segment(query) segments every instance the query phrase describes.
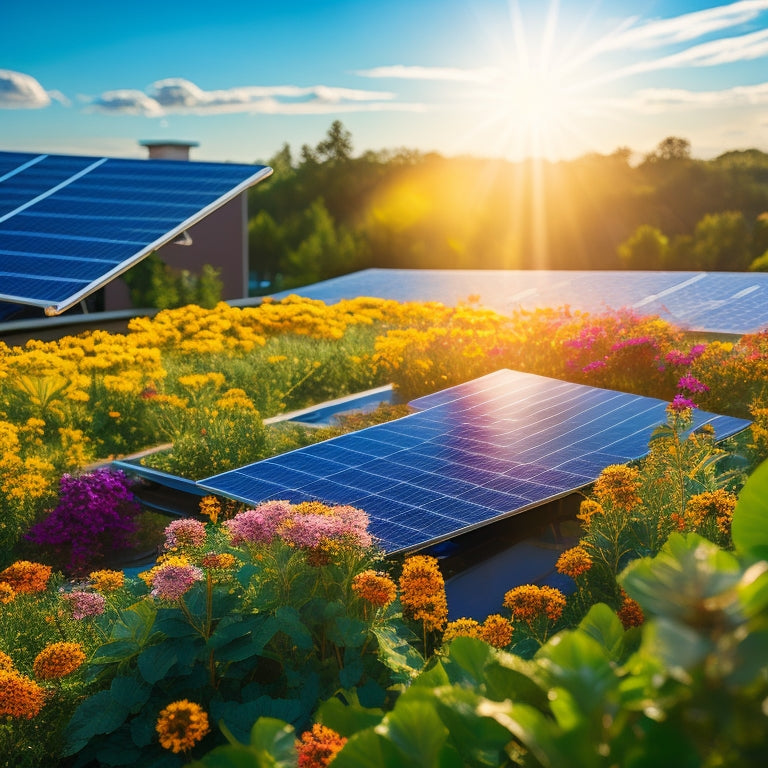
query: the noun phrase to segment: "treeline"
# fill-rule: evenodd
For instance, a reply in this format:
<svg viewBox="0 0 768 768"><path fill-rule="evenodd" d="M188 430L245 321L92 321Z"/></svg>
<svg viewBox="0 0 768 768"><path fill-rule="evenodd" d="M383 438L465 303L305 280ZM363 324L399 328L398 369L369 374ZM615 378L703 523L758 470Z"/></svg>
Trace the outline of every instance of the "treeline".
<svg viewBox="0 0 768 768"><path fill-rule="evenodd" d="M692 159L688 140L670 136L637 164L631 164L632 151L623 147L608 155L593 154L564 162L530 161L514 163L499 159L453 158L407 150L370 152L354 157L351 134L337 120L316 147L302 146L297 158L287 144L269 161L275 175L250 191L250 254L252 274L273 288L298 286L368 267L554 269L696 269L740 271L768 266L768 155L758 150L731 151L709 161Z"/></svg>

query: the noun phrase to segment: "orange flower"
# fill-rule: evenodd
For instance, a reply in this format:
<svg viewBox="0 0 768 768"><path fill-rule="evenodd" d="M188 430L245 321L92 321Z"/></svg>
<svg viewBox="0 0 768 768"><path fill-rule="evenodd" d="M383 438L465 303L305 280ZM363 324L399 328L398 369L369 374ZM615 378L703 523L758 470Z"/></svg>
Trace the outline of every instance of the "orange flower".
<svg viewBox="0 0 768 768"><path fill-rule="evenodd" d="M12 670L0 670L0 715L21 718L31 719L39 713L45 701L45 690L34 681Z"/></svg>
<svg viewBox="0 0 768 768"><path fill-rule="evenodd" d="M200 564L205 568L214 569L228 569L234 567L238 561L231 553L207 553L202 559Z"/></svg>
<svg viewBox="0 0 768 768"><path fill-rule="evenodd" d="M393 602L397 596L397 588L395 583L387 576L370 569L357 574L354 578L351 585L353 592L359 597L378 607L385 607Z"/></svg>
<svg viewBox="0 0 768 768"><path fill-rule="evenodd" d="M469 618L461 618L454 621L449 622L446 627L443 636L443 642L448 643L456 637L466 637L481 638L481 626L476 620Z"/></svg>
<svg viewBox="0 0 768 768"><path fill-rule="evenodd" d="M644 614L639 604L631 598L626 596L617 614L625 629L642 625L645 619Z"/></svg>
<svg viewBox="0 0 768 768"><path fill-rule="evenodd" d="M72 673L82 665L86 658L84 651L79 643L67 642L57 642L48 645L38 654L33 663L33 672L38 679L45 680L59 679Z"/></svg>
<svg viewBox="0 0 768 768"><path fill-rule="evenodd" d="M736 495L722 489L709 492L705 492L692 496L688 501L685 508L685 522L694 529L703 524L707 516L714 515L718 529L726 536L730 533L731 522L737 499Z"/></svg>
<svg viewBox="0 0 768 768"><path fill-rule="evenodd" d="M0 651L0 671L13 671L15 667L13 660L9 655L4 652Z"/></svg>
<svg viewBox="0 0 768 768"><path fill-rule="evenodd" d="M207 713L196 703L183 699L170 704L159 713L156 728L161 746L175 753L189 750L209 732L210 728Z"/></svg>
<svg viewBox="0 0 768 768"><path fill-rule="evenodd" d="M500 649L506 648L510 644L514 628L511 622L499 614L492 614L487 617L480 629L480 636L484 641L493 646Z"/></svg>
<svg viewBox="0 0 768 768"><path fill-rule="evenodd" d="M221 512L221 505L218 499L215 496L209 495L201 498L199 505L199 510L201 514L208 517L212 523L216 523Z"/></svg>
<svg viewBox="0 0 768 768"><path fill-rule="evenodd" d="M119 589L124 586L125 580L125 575L123 571L111 570L98 570L90 573L89 578L91 579L92 585L97 591L104 592L110 592Z"/></svg>
<svg viewBox="0 0 768 768"><path fill-rule="evenodd" d="M38 563L22 560L12 564L0 572L0 581L6 582L18 593L37 593L45 590L52 571L51 567Z"/></svg>
<svg viewBox="0 0 768 768"><path fill-rule="evenodd" d="M517 587L507 592L504 597L503 605L511 611L514 619L524 621L530 624L540 615L545 615L549 620L554 621L559 620L566 603L564 595L560 590L547 586L537 586L529 584Z"/></svg>
<svg viewBox="0 0 768 768"><path fill-rule="evenodd" d="M601 503L610 502L618 508L629 511L641 502L638 492L640 477L639 471L635 468L624 465L610 465L604 469L594 484L594 492Z"/></svg>
<svg viewBox="0 0 768 768"><path fill-rule="evenodd" d="M605 514L603 508L596 500L586 499L581 502L579 512L576 517L583 522L585 526L589 526L593 518L597 515Z"/></svg>
<svg viewBox="0 0 768 768"><path fill-rule="evenodd" d="M581 546L576 546L563 552L558 559L556 565L556 570L560 573L575 579L590 569L592 565L592 559L586 550Z"/></svg>
<svg viewBox="0 0 768 768"><path fill-rule="evenodd" d="M439 570L436 557L416 555L405 559L399 583L404 613L417 621L423 621L426 630L442 630L447 620L447 602L443 577Z"/></svg>
<svg viewBox="0 0 768 768"><path fill-rule="evenodd" d="M16 596L16 592L11 585L4 581L0 581L0 604L7 604L13 601Z"/></svg>
<svg viewBox="0 0 768 768"><path fill-rule="evenodd" d="M303 732L296 744L298 751L298 768L326 768L333 760L346 743L347 739L341 736L335 731L321 724L315 723L311 730Z"/></svg>

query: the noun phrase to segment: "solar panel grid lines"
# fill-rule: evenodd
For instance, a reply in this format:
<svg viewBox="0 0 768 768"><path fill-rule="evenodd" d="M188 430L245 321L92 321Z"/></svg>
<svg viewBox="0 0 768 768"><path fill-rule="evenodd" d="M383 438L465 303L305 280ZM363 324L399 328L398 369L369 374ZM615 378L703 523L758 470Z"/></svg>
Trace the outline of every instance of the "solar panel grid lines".
<svg viewBox="0 0 768 768"><path fill-rule="evenodd" d="M205 216L272 172L267 166L67 156L0 152L0 275L3 279L0 300L43 307L49 315L64 311L156 249L170 241Z"/></svg>
<svg viewBox="0 0 768 768"><path fill-rule="evenodd" d="M416 550L566 495L593 482L605 466L645 456L650 433L666 419L666 402L518 372L504 370L414 401L419 410L402 418L316 444L200 481L200 487L253 504L282 497L290 501L314 499L333 504L352 504L365 510L370 518L370 529L388 553ZM695 426L712 422L721 438L746 427L749 421L696 412ZM601 402L610 406L597 416ZM588 406L579 414L579 404Z"/></svg>

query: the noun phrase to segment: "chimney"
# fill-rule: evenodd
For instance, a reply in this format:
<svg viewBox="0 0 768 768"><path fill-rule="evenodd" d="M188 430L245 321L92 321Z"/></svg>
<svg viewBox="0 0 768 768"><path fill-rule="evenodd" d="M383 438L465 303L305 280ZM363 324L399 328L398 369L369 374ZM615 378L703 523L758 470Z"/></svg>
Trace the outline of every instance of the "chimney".
<svg viewBox="0 0 768 768"><path fill-rule="evenodd" d="M199 146L199 142L189 141L163 140L142 140L138 143L142 146L147 147L149 159L159 159L189 161L190 148Z"/></svg>

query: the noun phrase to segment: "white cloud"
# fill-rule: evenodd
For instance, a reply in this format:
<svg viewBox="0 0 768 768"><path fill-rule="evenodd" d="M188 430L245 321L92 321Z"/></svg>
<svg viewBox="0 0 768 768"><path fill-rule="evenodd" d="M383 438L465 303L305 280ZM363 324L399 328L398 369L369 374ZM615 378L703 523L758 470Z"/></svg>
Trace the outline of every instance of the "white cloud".
<svg viewBox="0 0 768 768"><path fill-rule="evenodd" d="M365 77L374 78L409 79L418 80L487 83L494 81L499 78L499 70L490 67L469 69L450 67L413 66L399 65L391 65L355 71L354 74Z"/></svg>
<svg viewBox="0 0 768 768"><path fill-rule="evenodd" d="M89 108L104 112L155 116L173 113L213 114L232 113L304 114L390 109L415 109L419 106L395 103L396 94L390 92L342 88L320 85L305 87L290 85L268 86L248 86L206 91L188 80L181 78L167 78L153 83L146 92L134 90L110 91L91 101Z"/></svg>
<svg viewBox="0 0 768 768"><path fill-rule="evenodd" d="M620 50L628 48L647 48L689 41L751 21L763 11L768 10L768 0L742 0L730 4L693 12L668 19L654 20L638 26L632 26L635 20L631 21L629 25L600 40L596 46L597 50Z"/></svg>
<svg viewBox="0 0 768 768"><path fill-rule="evenodd" d="M47 107L51 102L51 97L35 78L26 74L10 70L0 69L0 108L18 108L35 109Z"/></svg>
<svg viewBox="0 0 768 768"><path fill-rule="evenodd" d="M638 91L629 98L610 102L610 106L626 109L647 114L656 114L673 109L685 109L698 108L703 109L714 108L721 109L725 108L758 106L768 104L768 82L749 86L739 86L717 91L695 91L676 89L651 88Z"/></svg>

